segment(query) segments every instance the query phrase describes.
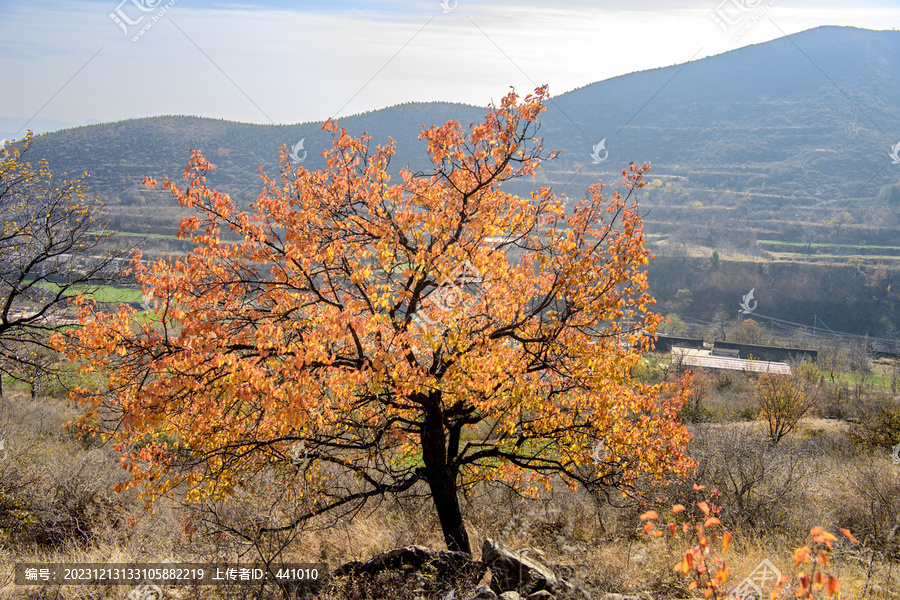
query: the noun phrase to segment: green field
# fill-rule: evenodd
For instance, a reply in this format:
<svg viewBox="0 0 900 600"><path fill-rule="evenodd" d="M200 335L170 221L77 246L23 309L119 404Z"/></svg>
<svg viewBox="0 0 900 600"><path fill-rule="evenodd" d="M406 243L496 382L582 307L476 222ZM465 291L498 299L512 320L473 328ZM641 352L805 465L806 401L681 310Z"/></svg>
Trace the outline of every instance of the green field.
<svg viewBox="0 0 900 600"><path fill-rule="evenodd" d="M85 295L98 302L111 303L131 303L140 302L144 299L140 288L120 287L109 285L79 285L69 287L67 291L69 296L81 295ZM59 290L60 286L51 282L38 284L39 287L55 292Z"/></svg>

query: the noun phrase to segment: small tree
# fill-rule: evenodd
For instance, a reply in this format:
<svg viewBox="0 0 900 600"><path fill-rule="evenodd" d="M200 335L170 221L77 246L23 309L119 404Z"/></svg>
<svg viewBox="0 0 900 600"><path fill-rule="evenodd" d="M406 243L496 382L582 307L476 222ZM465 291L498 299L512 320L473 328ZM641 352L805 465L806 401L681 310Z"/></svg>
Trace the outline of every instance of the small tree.
<svg viewBox="0 0 900 600"><path fill-rule="evenodd" d="M453 121L422 132L435 169L428 174L401 171L400 182L390 185L387 170L394 146L372 148L328 122L325 127L336 137L323 172L293 168L284 154L281 183L270 180L250 212L237 212L229 197L205 186L205 173L214 167L195 152L185 173L186 189L167 181L162 186L197 214L182 220L180 234L196 246L187 258L137 265L138 277L155 298L157 325L138 321L126 306L116 315L95 314L89 302L83 305L84 326L71 353L107 373L109 394L102 398L82 390L81 399L106 400L122 417L115 433L136 485L143 484L150 498L185 483L189 501L226 497L238 488L251 489L256 474L268 470L281 480L285 496L301 497L305 510L289 516L286 529L324 511L349 510L370 498L409 491L420 483L428 488L449 549L471 551L457 494L481 481L499 479L525 492L560 476L565 483L627 490L640 479L658 482L693 465L683 452L688 434L676 416L686 391L635 382L631 373L661 317L649 312L641 217L629 198L643 183L644 166L623 170L623 191L605 200L597 183L571 213L546 187L523 199L499 190L504 181L532 174L545 157L534 133L547 91L540 89L520 103L513 92L468 131ZM231 245L218 240L223 227L244 237Z"/></svg>
<svg viewBox="0 0 900 600"><path fill-rule="evenodd" d="M686 335L687 327L684 321L675 313L669 313L659 327L659 332L664 334L676 336Z"/></svg>
<svg viewBox="0 0 900 600"><path fill-rule="evenodd" d="M762 344L765 339L764 329L754 320L749 318L742 321L742 322L732 334L732 340L738 342L750 344Z"/></svg>
<svg viewBox="0 0 900 600"><path fill-rule="evenodd" d="M765 419L768 426L768 434L773 444L777 444L784 436L791 432L799 420L817 403L821 386L821 381L809 381L804 378L788 375L764 373L755 381L755 394L761 417Z"/></svg>
<svg viewBox="0 0 900 600"><path fill-rule="evenodd" d="M124 253L111 245L109 235L101 234L100 210L103 204L88 196L83 179L60 181L53 177L45 161L41 160L33 165L26 160L32 137L30 132L25 138L0 150L0 217L2 224L0 235L0 383L4 375L30 383L34 394L35 382L53 374L55 361L46 355L50 348L47 336L61 325L74 320L77 314L62 314L70 298L77 292L90 292L93 286L105 284L122 276L114 266Z"/></svg>

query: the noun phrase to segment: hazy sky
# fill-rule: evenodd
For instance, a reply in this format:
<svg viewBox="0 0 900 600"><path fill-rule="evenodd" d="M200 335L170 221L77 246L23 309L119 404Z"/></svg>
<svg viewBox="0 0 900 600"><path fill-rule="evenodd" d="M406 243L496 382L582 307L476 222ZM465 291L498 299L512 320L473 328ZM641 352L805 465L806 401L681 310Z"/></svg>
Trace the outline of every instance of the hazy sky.
<svg viewBox="0 0 900 600"><path fill-rule="evenodd" d="M18 133L46 119L77 123L166 114L186 114L259 123L298 123L363 112L409 101L447 100L483 106L505 94L512 85L524 93L546 82L554 95L627 72L681 63L826 24L885 29L900 28L900 7L896 1L860 0L853 2L770 0L539 1L411 0L233 2L202 0L0 0L0 118L6 118L0 130Z"/></svg>

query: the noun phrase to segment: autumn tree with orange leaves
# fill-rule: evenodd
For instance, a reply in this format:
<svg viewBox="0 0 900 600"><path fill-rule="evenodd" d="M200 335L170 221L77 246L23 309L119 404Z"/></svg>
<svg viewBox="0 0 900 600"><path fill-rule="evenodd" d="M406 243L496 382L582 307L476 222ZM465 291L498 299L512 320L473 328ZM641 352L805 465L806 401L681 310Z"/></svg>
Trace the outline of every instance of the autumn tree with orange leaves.
<svg viewBox="0 0 900 600"><path fill-rule="evenodd" d="M650 313L642 223L634 196L648 166L623 169L621 187L606 199L598 182L568 214L564 200L545 187L524 198L504 193L502 183L532 174L546 158L535 131L548 91L540 88L522 100L512 91L478 123L465 128L453 121L422 131L434 168L425 174L402 170L397 183L387 174L394 144L370 148L368 135L356 140L329 121L325 126L335 138L324 171L310 171L290 165L285 153L280 181L264 178L264 189L249 211L238 211L230 197L205 186L205 173L215 168L195 151L185 172L184 188L169 180L160 184L195 213L180 223L180 235L195 245L189 256L146 264L135 260L137 275L156 306L151 318L138 319L130 307L105 315L83 300L81 328L69 340L70 357L108 377L107 390L80 390L79 398L117 417L116 427L101 432L117 441L135 485L149 501L182 485L188 501L226 498L237 489L255 489L262 471L303 506L282 527L290 527L323 512L347 510L382 494L429 491L449 549L471 552L458 494L482 481L500 479L525 492L551 485L556 476L569 485L627 492L637 484L685 474L693 462L683 454L688 434L676 416L688 388L635 382L630 373L661 317ZM241 241L222 242L225 233Z"/></svg>

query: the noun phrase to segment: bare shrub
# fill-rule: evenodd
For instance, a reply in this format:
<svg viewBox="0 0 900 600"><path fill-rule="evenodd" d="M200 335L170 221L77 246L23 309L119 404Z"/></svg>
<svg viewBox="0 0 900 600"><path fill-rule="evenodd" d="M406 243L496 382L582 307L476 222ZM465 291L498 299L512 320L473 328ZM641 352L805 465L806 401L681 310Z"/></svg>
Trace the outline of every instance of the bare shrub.
<svg viewBox="0 0 900 600"><path fill-rule="evenodd" d="M687 423L698 423L711 421L713 415L711 410L705 405L705 401L709 393L712 386L712 377L709 373L701 372L695 372L693 379L693 384L690 395L684 404L679 413L680 418Z"/></svg>
<svg viewBox="0 0 900 600"><path fill-rule="evenodd" d="M809 473L799 446L772 445L767 437L744 425L709 425L698 427L688 450L698 464L694 479L720 491L723 520L734 525L746 525L761 531L777 528L784 530L791 521L791 515L802 494Z"/></svg>
<svg viewBox="0 0 900 600"><path fill-rule="evenodd" d="M22 508L20 512L24 517L20 526L13 531L8 541L18 547L31 546L46 549L61 548L70 546L81 547L123 539L128 533L128 521L131 515L126 509L122 497L112 491L113 481L107 474L109 470L103 463L109 464L101 451L96 450L79 460L74 460L54 472L45 470L39 473L23 469L28 474L27 485L16 492L16 496Z"/></svg>
<svg viewBox="0 0 900 600"><path fill-rule="evenodd" d="M872 371L872 365L868 355L867 347L866 343L855 343L850 346L849 351L849 364L851 372L862 374L870 374Z"/></svg>
<svg viewBox="0 0 900 600"><path fill-rule="evenodd" d="M819 406L819 410L822 417L836 419L846 419L852 416L851 403L851 392L848 386L841 383L824 387L821 401Z"/></svg>
<svg viewBox="0 0 900 600"><path fill-rule="evenodd" d="M832 384L836 383L837 374L849 370L850 363L849 358L849 352L833 345L826 345L818 349L817 363L820 369L828 375Z"/></svg>
<svg viewBox="0 0 900 600"><path fill-rule="evenodd" d="M900 471L886 467L884 459L865 457L853 463L844 479L845 484L834 503L837 509L836 518L839 525L852 530L864 545L888 558L895 560L900 558Z"/></svg>

